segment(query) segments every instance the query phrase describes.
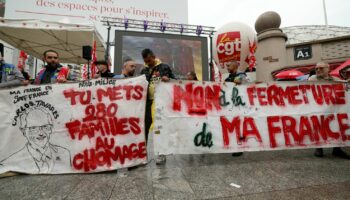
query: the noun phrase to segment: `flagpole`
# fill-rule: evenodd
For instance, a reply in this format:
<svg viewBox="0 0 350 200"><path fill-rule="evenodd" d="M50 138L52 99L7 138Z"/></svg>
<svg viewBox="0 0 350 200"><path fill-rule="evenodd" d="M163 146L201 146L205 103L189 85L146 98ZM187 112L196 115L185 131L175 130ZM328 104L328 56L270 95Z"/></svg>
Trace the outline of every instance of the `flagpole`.
<svg viewBox="0 0 350 200"><path fill-rule="evenodd" d="M327 15L326 4L325 0L321 0L323 1L324 16L325 21L326 29L327 36L329 36L329 31L328 22Z"/></svg>

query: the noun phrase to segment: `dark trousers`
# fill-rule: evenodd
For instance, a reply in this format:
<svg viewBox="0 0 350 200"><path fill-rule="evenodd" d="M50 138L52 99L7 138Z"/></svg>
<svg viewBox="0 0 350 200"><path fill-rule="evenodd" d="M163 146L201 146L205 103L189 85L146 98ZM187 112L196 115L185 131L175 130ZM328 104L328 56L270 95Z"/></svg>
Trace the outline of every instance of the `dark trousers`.
<svg viewBox="0 0 350 200"><path fill-rule="evenodd" d="M148 98L146 102L145 117L145 132L146 142L147 144L148 138L149 130L151 126L152 122L152 118L151 109L153 101L154 100L150 100Z"/></svg>

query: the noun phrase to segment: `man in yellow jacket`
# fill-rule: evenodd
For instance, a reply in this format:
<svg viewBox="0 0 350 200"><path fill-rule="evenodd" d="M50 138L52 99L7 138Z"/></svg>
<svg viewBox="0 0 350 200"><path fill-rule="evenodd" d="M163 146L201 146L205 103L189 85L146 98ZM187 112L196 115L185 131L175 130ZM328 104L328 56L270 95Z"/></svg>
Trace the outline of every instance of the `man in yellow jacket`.
<svg viewBox="0 0 350 200"><path fill-rule="evenodd" d="M145 128L146 140L147 142L149 131L153 128L152 124L154 116L154 104L153 106L154 100L154 92L155 88L154 86L155 82L160 81L168 81L171 79L176 79L169 65L162 63L155 55L152 50L148 49L144 49L141 54L145 63L145 67L141 70L141 74L145 74L146 78L149 83L148 91L148 95L146 103L145 124ZM165 155L159 155L156 160L156 164L163 164L167 161Z"/></svg>

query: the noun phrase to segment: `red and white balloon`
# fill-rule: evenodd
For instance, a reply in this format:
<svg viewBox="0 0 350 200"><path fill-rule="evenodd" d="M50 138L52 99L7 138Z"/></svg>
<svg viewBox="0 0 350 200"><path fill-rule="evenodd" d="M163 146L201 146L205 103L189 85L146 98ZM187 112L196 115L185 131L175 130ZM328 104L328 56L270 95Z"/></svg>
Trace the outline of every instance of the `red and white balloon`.
<svg viewBox="0 0 350 200"><path fill-rule="evenodd" d="M257 45L257 38L254 30L246 24L238 22L233 22L226 24L217 30L213 37L213 57L218 65L222 68L226 68L232 61L236 61L240 63L239 71L245 71L248 67L253 68L255 65L256 60L254 55L256 51Z"/></svg>

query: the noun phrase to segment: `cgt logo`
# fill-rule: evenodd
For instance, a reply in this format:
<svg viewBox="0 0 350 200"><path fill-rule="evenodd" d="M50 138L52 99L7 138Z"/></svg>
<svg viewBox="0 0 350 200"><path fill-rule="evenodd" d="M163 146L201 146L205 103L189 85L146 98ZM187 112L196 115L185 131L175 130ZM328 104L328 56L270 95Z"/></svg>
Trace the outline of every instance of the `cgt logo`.
<svg viewBox="0 0 350 200"><path fill-rule="evenodd" d="M220 63L235 60L239 61L240 59L241 45L241 39L240 32L226 32L228 33L223 33L218 35L217 42L216 47L217 45L217 50L218 56Z"/></svg>

